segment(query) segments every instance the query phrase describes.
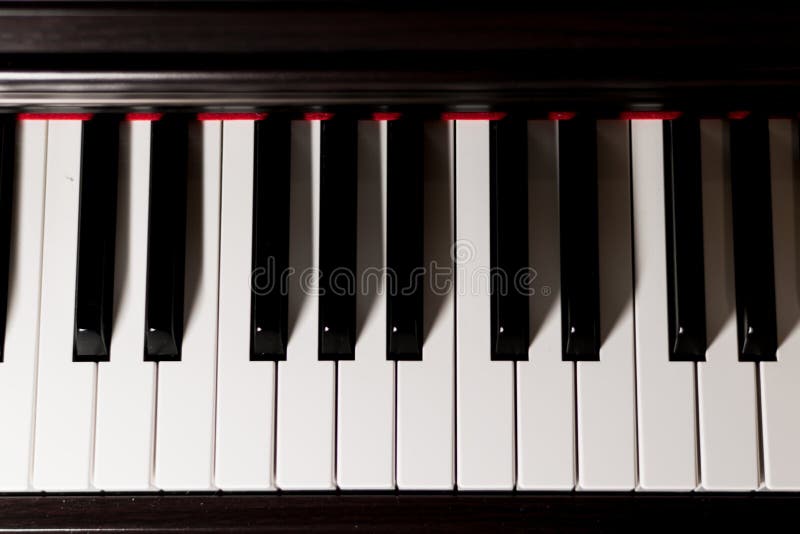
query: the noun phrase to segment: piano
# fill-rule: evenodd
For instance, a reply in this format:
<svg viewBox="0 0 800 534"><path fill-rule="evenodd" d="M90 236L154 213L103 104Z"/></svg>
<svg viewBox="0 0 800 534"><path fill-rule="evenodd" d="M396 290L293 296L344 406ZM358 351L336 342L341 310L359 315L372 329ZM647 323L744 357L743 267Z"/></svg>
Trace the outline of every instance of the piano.
<svg viewBox="0 0 800 534"><path fill-rule="evenodd" d="M276 1L257 2L7 2L0 9L0 526L9 530L265 531L270 530L621 530L638 528L768 527L792 519L800 489L800 239L798 10L566 9L444 2Z"/></svg>

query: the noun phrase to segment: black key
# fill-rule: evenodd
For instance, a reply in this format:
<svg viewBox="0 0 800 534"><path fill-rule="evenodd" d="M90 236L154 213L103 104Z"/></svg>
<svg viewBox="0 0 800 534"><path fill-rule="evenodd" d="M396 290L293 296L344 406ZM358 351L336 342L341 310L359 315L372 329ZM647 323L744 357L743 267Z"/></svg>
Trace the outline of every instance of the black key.
<svg viewBox="0 0 800 534"><path fill-rule="evenodd" d="M150 202L149 206L145 350L145 361L179 361L181 357L181 347L183 330L185 242L186 232L186 201L189 117L181 116L168 116L152 123L151 143Z"/></svg>
<svg viewBox="0 0 800 534"><path fill-rule="evenodd" d="M668 294L669 346L671 361L705 361L706 336L702 198L700 147L700 121L695 117L686 116L673 120L664 120L663 125L665 177L665 196Z"/></svg>
<svg viewBox="0 0 800 534"><path fill-rule="evenodd" d="M569 361L599 361L599 296L598 251L597 162L596 121L579 115L572 119L558 122L560 237L562 330L562 359Z"/></svg>
<svg viewBox="0 0 800 534"><path fill-rule="evenodd" d="M319 360L352 360L355 356L355 293L357 197L357 121L345 118L321 121L320 212L320 286L319 309Z"/></svg>
<svg viewBox="0 0 800 534"><path fill-rule="evenodd" d="M3 352L8 295L10 250L11 218L15 165L16 137L16 121L14 116L7 116L0 119L0 363L4 356Z"/></svg>
<svg viewBox="0 0 800 534"><path fill-rule="evenodd" d="M283 282L283 276L288 268L289 202L291 121L281 118L271 118L255 122L255 149L254 172L252 266L254 275L251 296L251 360L285 360L288 334L288 297Z"/></svg>
<svg viewBox="0 0 800 534"><path fill-rule="evenodd" d="M733 211L734 266L739 354L740 361L772 361L776 359L777 337L771 205L770 157L768 119L762 116L752 116L730 122L731 184Z"/></svg>
<svg viewBox="0 0 800 534"><path fill-rule="evenodd" d="M81 166L80 205L78 244L74 346L73 361L109 361L113 296L117 187L119 170L119 137L120 121L118 116L102 116L83 123Z"/></svg>
<svg viewBox="0 0 800 534"><path fill-rule="evenodd" d="M423 122L412 119L387 121L387 220L387 258L389 289L387 299L387 357L391 360L422 360L423 280L420 276L423 270Z"/></svg>
<svg viewBox="0 0 800 534"><path fill-rule="evenodd" d="M509 118L491 122L490 154L491 176L491 279L492 283L491 316L492 360L528 360L529 335L529 296L524 285L524 275L529 265L528 256L527 121Z"/></svg>

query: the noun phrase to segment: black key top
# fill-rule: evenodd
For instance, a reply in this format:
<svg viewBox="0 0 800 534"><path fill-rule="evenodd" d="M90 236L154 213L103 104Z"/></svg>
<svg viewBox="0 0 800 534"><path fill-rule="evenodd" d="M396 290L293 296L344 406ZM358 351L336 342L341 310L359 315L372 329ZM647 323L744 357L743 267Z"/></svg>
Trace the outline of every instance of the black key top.
<svg viewBox="0 0 800 534"><path fill-rule="evenodd" d="M186 224L186 201L189 118L184 116L168 116L152 123L151 142L150 201L149 205L145 351L145 361L179 361L181 357L181 348L183 328L185 244Z"/></svg>
<svg viewBox="0 0 800 534"><path fill-rule="evenodd" d="M776 359L777 337L773 250L772 237L770 162L768 118L761 116L752 116L730 121L731 181L733 211L734 265L739 353L740 361L772 361Z"/></svg>
<svg viewBox="0 0 800 534"><path fill-rule="evenodd" d="M352 360L355 356L355 293L357 197L357 121L345 118L335 118L321 122L320 211L320 239L319 360Z"/></svg>
<svg viewBox="0 0 800 534"><path fill-rule="evenodd" d="M522 277L529 265L528 254L527 121L511 118L491 122L490 152L491 178L491 279L492 283L491 316L492 360L527 360L529 343L529 297Z"/></svg>
<svg viewBox="0 0 800 534"><path fill-rule="evenodd" d="M80 207L78 242L74 346L73 361L109 361L113 296L117 188L119 169L119 139L120 119L115 116L97 117L83 123L81 164Z"/></svg>
<svg viewBox="0 0 800 534"><path fill-rule="evenodd" d="M422 348L423 280L421 276L423 265L423 122L414 119L388 120L387 127L387 220L387 258L389 289L387 299L387 357L391 360L422 360Z"/></svg>
<svg viewBox="0 0 800 534"><path fill-rule="evenodd" d="M664 120L663 125L665 177L665 196L668 294L669 346L671 361L705 361L706 335L704 266L700 140L700 121L695 117L686 116L673 120Z"/></svg>
<svg viewBox="0 0 800 534"><path fill-rule="evenodd" d="M596 123L592 118L578 116L569 120L559 120L558 128L561 286L562 324L562 359L569 361L599 361L599 309L597 167Z"/></svg>
<svg viewBox="0 0 800 534"><path fill-rule="evenodd" d="M0 119L0 362L3 362L4 352L3 354L8 293L10 250L11 214L15 166L16 136L16 121L14 116L7 116Z"/></svg>
<svg viewBox="0 0 800 534"><path fill-rule="evenodd" d="M251 296L251 360L285 360L288 334L288 298L283 282L288 265L290 154L291 122L279 117L255 122L255 133L252 266L254 275Z"/></svg>

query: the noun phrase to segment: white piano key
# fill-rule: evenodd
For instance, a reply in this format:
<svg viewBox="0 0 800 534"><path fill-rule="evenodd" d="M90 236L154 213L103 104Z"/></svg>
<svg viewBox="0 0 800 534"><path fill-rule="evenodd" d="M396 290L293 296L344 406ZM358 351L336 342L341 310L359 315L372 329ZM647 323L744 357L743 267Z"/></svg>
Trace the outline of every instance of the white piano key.
<svg viewBox="0 0 800 534"><path fill-rule="evenodd" d="M701 159L702 165L706 324L708 339L706 361L697 363L697 382L700 464L700 487L706 490L754 490L759 484L758 416L755 363L738 361L734 280L730 182L726 175L728 153L724 146L724 123L720 120L702 120L701 125Z"/></svg>
<svg viewBox="0 0 800 534"><path fill-rule="evenodd" d="M356 332L355 361L338 361L337 444L337 486L342 489L394 489L394 433L395 363L386 359L386 276L387 180L386 153L387 126L385 121L360 121L358 128L358 195L356 284Z"/></svg>
<svg viewBox="0 0 800 534"><path fill-rule="evenodd" d="M254 121L224 121L223 126L221 238L220 253L218 364L215 478L217 487L227 490L273 490L273 463L275 372L275 361L250 361L251 319L251 297L252 241L254 178Z"/></svg>
<svg viewBox="0 0 800 534"><path fill-rule="evenodd" d="M634 252L637 403L639 468L639 488L646 490L691 490L697 486L695 395L695 366L693 362L673 362L669 361L668 336L663 146L663 123L657 120L635 120L630 122L631 134L631 152Z"/></svg>
<svg viewBox="0 0 800 534"><path fill-rule="evenodd" d="M82 124L80 120L57 120L48 122L47 155L39 339L39 352L33 476L33 487L43 490L64 491L89 489L93 441L96 363L72 362L75 313L75 287L77 263Z"/></svg>
<svg viewBox="0 0 800 534"><path fill-rule="evenodd" d="M406 361L397 363L397 487L402 490L441 490L452 489L454 485L454 362L455 354L454 335L454 295L453 262L451 256L454 231L454 153L453 122L432 121L425 124L424 157L424 264L427 268L423 298L423 361Z"/></svg>
<svg viewBox="0 0 800 534"><path fill-rule="evenodd" d="M630 490L636 487L636 435L633 293L633 262L631 246L630 173L629 127L625 121L598 121L598 187L601 348L599 362L577 361L578 487L583 490Z"/></svg>
<svg viewBox="0 0 800 534"><path fill-rule="evenodd" d="M561 333L560 264L556 121L529 121L528 129L529 201L529 263L536 273L534 293L530 300L530 319L532 342L529 352L529 360L517 362L516 376L517 384L517 488L523 490L571 490L575 483L575 386L574 363L562 361Z"/></svg>
<svg viewBox="0 0 800 534"><path fill-rule="evenodd" d="M288 292L289 336L287 347L287 360L278 363L276 441L276 485L281 489L334 489L335 433L335 362L318 360L318 323L319 253L320 127L318 121L297 121L292 123L289 265L295 272L289 280Z"/></svg>
<svg viewBox="0 0 800 534"><path fill-rule="evenodd" d="M464 490L512 489L515 483L513 362L490 361L490 175L489 121L455 121L456 208L456 240L453 253L456 260L456 407L457 429L456 437L457 487Z"/></svg>
<svg viewBox="0 0 800 534"><path fill-rule="evenodd" d="M17 133L18 145L11 228L11 250L8 287L9 292L3 362L0 366L0 424L4 430L0 446L0 491L23 491L29 488L29 482L32 454L35 392L39 329L39 304L41 276L41 256L45 187L45 174L47 135L47 122L26 120L18 122Z"/></svg>
<svg viewBox="0 0 800 534"><path fill-rule="evenodd" d="M94 486L104 490L142 490L150 488L153 456L156 363L143 361L144 344L150 162L150 138L151 124L148 120L124 123L121 132L120 174L118 187L117 218L115 253L115 284L110 361L98 363L97 406L95 431Z"/></svg>
<svg viewBox="0 0 800 534"><path fill-rule="evenodd" d="M187 185L187 221L184 332L181 361L158 362L157 381L157 400L154 484L157 488L167 490L212 489L213 483L214 434L217 339L221 151L221 121L203 121L190 126L189 151L190 158Z"/></svg>
<svg viewBox="0 0 800 534"><path fill-rule="evenodd" d="M800 304L797 274L800 269L798 262L798 211L797 156L796 151L797 135L790 120L770 120L770 151L771 155L773 242L774 249L778 338L777 361L760 363L761 417L763 445L764 485L768 490L800 491L800 418L797 410L800 405L800 323Z"/></svg>

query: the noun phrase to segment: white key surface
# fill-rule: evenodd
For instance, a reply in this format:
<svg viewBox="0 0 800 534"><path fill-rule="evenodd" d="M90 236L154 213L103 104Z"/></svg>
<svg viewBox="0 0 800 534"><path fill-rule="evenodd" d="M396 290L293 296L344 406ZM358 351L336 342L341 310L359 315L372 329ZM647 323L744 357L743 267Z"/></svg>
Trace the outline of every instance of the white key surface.
<svg viewBox="0 0 800 534"><path fill-rule="evenodd" d="M515 482L514 397L513 362L491 361L490 330L490 174L489 121L455 121L456 227L455 257L456 261L456 406L457 428L456 437L457 487L466 490L488 490L513 489Z"/></svg>
<svg viewBox="0 0 800 534"><path fill-rule="evenodd" d="M286 361L279 362L277 368L276 485L281 489L334 489L335 425L335 362L318 360L318 316L319 262L320 126L318 121L294 121L292 127L291 160L289 265L295 272L288 283L289 333Z"/></svg>
<svg viewBox="0 0 800 534"><path fill-rule="evenodd" d="M222 183L220 250L218 364L215 479L217 487L227 490L273 490L275 361L250 361L251 343L251 289L254 176L254 121L224 121L223 126ZM269 167L270 161L260 163ZM286 177L274 176L276 180Z"/></svg>
<svg viewBox="0 0 800 534"><path fill-rule="evenodd" d="M426 270L423 298L423 361L405 361L397 363L397 485L399 489L444 490L453 488L455 475L454 456L454 362L455 358L454 331L454 280L451 253L454 231L454 126L452 122L432 121L424 125L424 263Z"/></svg>
<svg viewBox="0 0 800 534"><path fill-rule="evenodd" d="M540 490L573 489L575 482L575 386L574 363L562 361L561 334L560 261L556 121L529 121L528 130L528 155L529 177L528 185L529 249L530 266L535 270L534 294L530 299L530 323L532 342L529 351L529 360L516 362L517 412L517 488L523 490Z"/></svg>
<svg viewBox="0 0 800 534"><path fill-rule="evenodd" d="M124 123L121 132L120 173L118 185L117 218L115 252L115 278L112 334L109 361L98 363L97 403L94 468L94 487L105 490L142 490L150 488L153 462L156 363L143 361L144 347L150 163L151 123L147 120Z"/></svg>
<svg viewBox="0 0 800 534"><path fill-rule="evenodd" d="M337 486L343 489L394 489L394 435L395 363L386 359L386 260L387 196L386 138L387 126L385 121L361 121L358 126L358 163L356 293L356 330L355 361L338 361L337 468Z"/></svg>
<svg viewBox="0 0 800 534"><path fill-rule="evenodd" d="M0 424L4 430L0 446L0 491L23 491L28 489L32 456L34 412L39 329L39 304L41 276L41 256L45 187L45 174L47 135L47 122L42 120L28 120L17 123L17 163L14 181L14 196L12 202L11 233L11 249L8 286L8 299L3 361L0 365Z"/></svg>
<svg viewBox="0 0 800 534"><path fill-rule="evenodd" d="M184 330L181 361L158 363L154 486L167 490L212 489L213 485L214 435L217 336L221 151L221 121L205 121L190 125L189 142L189 169L187 183L187 206L184 319Z"/></svg>
<svg viewBox="0 0 800 534"><path fill-rule="evenodd" d="M770 120L770 153L771 157L773 238L775 269L777 330L779 344L776 362L760 362L761 416L763 442L764 484L768 490L800 491L800 421L797 409L800 403L800 310L798 279L798 214L797 200L798 196L796 146L797 138L791 120L774 120Z"/></svg>
<svg viewBox="0 0 800 534"><path fill-rule="evenodd" d="M33 476L33 486L40 490L64 491L89 489L94 425L94 407L97 363L72 362L74 333L80 187L82 123L78 120L58 120L48 122L44 226L42 258L42 277L39 334L39 353Z"/></svg>
<svg viewBox="0 0 800 534"><path fill-rule="evenodd" d="M623 120L598 121L598 181L600 316L601 345L599 362L577 361L578 488L585 490L632 490L636 485L636 428L634 348L633 285L631 237L629 127Z"/></svg>
<svg viewBox="0 0 800 534"><path fill-rule="evenodd" d="M630 122L634 251L637 405L639 469L639 488L646 490L692 490L697 484L695 397L695 365L691 362L671 362L669 358L668 337L665 212L663 150L663 123L657 120L635 120Z"/></svg>
<svg viewBox="0 0 800 534"><path fill-rule="evenodd" d="M733 248L730 181L726 173L729 154L724 145L724 123L720 120L702 120L701 125L701 160L702 164L705 285L707 343L706 362L697 362L697 381L700 463L700 486L707 490L754 490L759 484L758 418L755 363L738 361L736 308L734 288Z"/></svg>

